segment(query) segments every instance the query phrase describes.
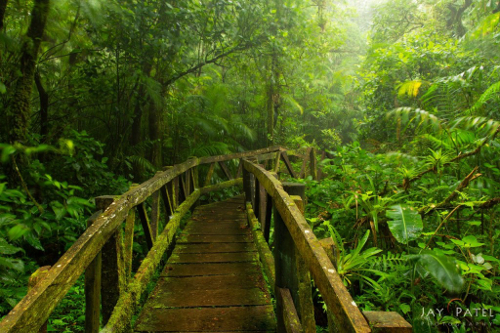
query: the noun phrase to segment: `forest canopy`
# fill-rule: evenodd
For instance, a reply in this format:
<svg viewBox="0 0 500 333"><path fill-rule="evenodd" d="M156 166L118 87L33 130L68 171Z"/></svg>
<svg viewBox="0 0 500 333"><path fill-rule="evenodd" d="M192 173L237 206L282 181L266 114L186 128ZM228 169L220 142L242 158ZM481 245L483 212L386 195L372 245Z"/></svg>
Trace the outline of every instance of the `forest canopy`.
<svg viewBox="0 0 500 333"><path fill-rule="evenodd" d="M449 332L494 332L500 330L500 205L500 1L496 0L142 0L0 0L0 307L0 316L5 316L26 293L27 278L40 266L53 264L85 230L87 218L95 211L94 196L125 193L132 184L146 181L165 166L177 164L192 156L212 156L278 145L292 149L315 148L324 179L306 178L308 203L305 215L319 238L332 237L340 250L341 276L361 309L397 311L414 326L415 332L445 329L437 324L453 324ZM488 316L422 316L423 311L448 304L449 299L459 299L462 309L488 309ZM78 305L65 304L58 310L67 320L49 322L54 331L63 331L75 321L74 331L83 330ZM81 306L81 282L70 293ZM361 257L356 267L347 257L354 253ZM361 248L367 243L377 250L369 254Z"/></svg>

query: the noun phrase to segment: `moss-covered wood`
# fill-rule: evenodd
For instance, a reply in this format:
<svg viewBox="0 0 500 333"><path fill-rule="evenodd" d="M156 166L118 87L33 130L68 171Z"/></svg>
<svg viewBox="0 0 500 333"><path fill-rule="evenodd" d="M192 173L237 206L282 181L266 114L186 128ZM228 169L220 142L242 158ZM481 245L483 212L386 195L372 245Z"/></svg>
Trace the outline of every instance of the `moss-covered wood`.
<svg viewBox="0 0 500 333"><path fill-rule="evenodd" d="M278 296L281 300L280 302L283 306L282 320L284 324L283 332L290 333L315 332L313 331L305 331L302 326L295 306L289 289L285 288L278 288Z"/></svg>
<svg viewBox="0 0 500 333"><path fill-rule="evenodd" d="M158 238L153 247L148 253L146 257L142 262L133 279L127 286L127 291L121 295L107 324L102 331L103 333L108 332L126 332L129 327L131 319L138 305L141 296L145 290L147 285L151 279L159 264L163 255L173 240L179 225L182 218L198 199L200 195L200 190L195 190L179 207L176 211L174 216Z"/></svg>
<svg viewBox="0 0 500 333"><path fill-rule="evenodd" d="M339 276L319 242L316 238L310 227L298 208L292 201L289 196L283 189L281 184L277 180L273 178L269 172L251 162L244 160L244 169L255 175L273 198L274 204L288 229L298 249L303 256L313 278L327 305L333 312L340 328L346 332L370 332L370 328L366 320L354 302L351 296L343 284Z"/></svg>
<svg viewBox="0 0 500 333"><path fill-rule="evenodd" d="M274 257L270 249L268 244L265 239L260 226L259 222L255 216L251 203L247 201L246 206L248 221L248 223L252 232L254 239L264 271L268 279L270 285L274 295L274 289L276 277L275 276L275 262Z"/></svg>
<svg viewBox="0 0 500 333"><path fill-rule="evenodd" d="M412 327L401 315L396 312L376 311L364 311L363 313L371 326L372 326L374 333L412 333Z"/></svg>

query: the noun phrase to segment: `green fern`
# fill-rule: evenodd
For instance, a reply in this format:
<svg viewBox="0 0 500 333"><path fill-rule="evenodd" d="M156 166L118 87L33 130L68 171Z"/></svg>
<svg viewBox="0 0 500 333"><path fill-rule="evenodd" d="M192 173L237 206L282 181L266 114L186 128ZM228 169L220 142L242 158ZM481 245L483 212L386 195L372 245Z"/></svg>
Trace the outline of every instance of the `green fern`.
<svg viewBox="0 0 500 333"><path fill-rule="evenodd" d="M491 85L480 97L476 102L473 107L471 107L469 111L472 113L476 112L481 108L488 102L492 100L500 101L500 81Z"/></svg>

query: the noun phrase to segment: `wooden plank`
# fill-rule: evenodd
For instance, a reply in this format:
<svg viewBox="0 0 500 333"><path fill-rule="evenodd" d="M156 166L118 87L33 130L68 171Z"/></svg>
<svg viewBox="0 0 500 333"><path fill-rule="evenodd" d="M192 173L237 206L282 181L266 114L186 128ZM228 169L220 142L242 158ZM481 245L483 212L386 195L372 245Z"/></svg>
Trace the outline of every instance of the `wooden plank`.
<svg viewBox="0 0 500 333"><path fill-rule="evenodd" d="M194 223L190 223L185 227L183 231L184 233L199 234L245 234L249 233L248 225L245 220L240 220L240 222L219 222L211 223L207 221L202 221Z"/></svg>
<svg viewBox="0 0 500 333"><path fill-rule="evenodd" d="M140 203L137 207L138 212L144 232L146 242L148 249L152 248L154 244L154 235L152 230L147 212L147 210L144 203Z"/></svg>
<svg viewBox="0 0 500 333"><path fill-rule="evenodd" d="M286 151L283 151L282 154L283 160L287 169L289 173L292 178L297 178L297 176L291 164Z"/></svg>
<svg viewBox="0 0 500 333"><path fill-rule="evenodd" d="M253 241L247 237L249 236L243 235L209 235L187 234L181 234L177 240L177 244L190 243L220 243L218 242L225 243L231 242L238 243L250 243Z"/></svg>
<svg viewBox="0 0 500 333"><path fill-rule="evenodd" d="M265 281L260 273L249 275L242 273L238 274L226 275L202 276L178 277L160 277L159 282L163 284L163 290L173 290L177 291L184 290L204 290L227 289L239 289L260 288L265 289L266 287Z"/></svg>
<svg viewBox="0 0 500 333"><path fill-rule="evenodd" d="M101 253L99 252L87 268L85 272L85 333L98 333L100 326L100 317L101 295L101 276L102 262ZM87 222L87 229L93 224L95 220L102 212L102 209L93 215Z"/></svg>
<svg viewBox="0 0 500 333"><path fill-rule="evenodd" d="M289 333L299 333L304 332L300 320L293 302L293 300L289 289L283 288L278 289L279 296L277 296L281 298L281 304L283 304L283 317L282 319L284 323L284 332ZM309 332L315 332L313 331L306 331Z"/></svg>
<svg viewBox="0 0 500 333"><path fill-rule="evenodd" d="M370 324L373 328L373 333L410 333L413 331L411 326L401 315L396 312L374 311L364 311L363 313L366 318Z"/></svg>
<svg viewBox="0 0 500 333"><path fill-rule="evenodd" d="M237 262L253 262L257 260L254 252L243 252L241 253L218 253L196 254L172 254L169 260L169 263L210 263Z"/></svg>
<svg viewBox="0 0 500 333"><path fill-rule="evenodd" d="M162 273L162 276L176 277L189 276L198 276L221 275L236 274L240 273L245 275L250 274L256 274L260 273L260 268L257 262L237 262L215 263L206 263L184 264L174 264L169 262L165 267ZM256 252L248 252L252 254Z"/></svg>
<svg viewBox="0 0 500 333"><path fill-rule="evenodd" d="M173 253L213 253L236 252L253 252L257 251L256 247L252 242L248 243L236 243L211 243L189 244L178 244L174 249Z"/></svg>
<svg viewBox="0 0 500 333"><path fill-rule="evenodd" d="M153 291L145 306L145 311L152 309L163 309L180 307L184 308L191 307L201 307L246 306L271 305L270 295L258 288L236 289L197 290L184 290L181 292L173 290L165 290L163 284L160 282ZM191 318L195 320L198 318Z"/></svg>
<svg viewBox="0 0 500 333"><path fill-rule="evenodd" d="M321 294L327 306L335 315L338 326L342 328L347 332L371 332L370 327L360 311L357 307L325 252L305 219L298 208L293 202L289 196L283 189L282 185L277 180L273 178L269 172L248 161L244 160L244 169L255 175L273 198L274 205L282 218L293 239L295 244L302 255Z"/></svg>
<svg viewBox="0 0 500 333"><path fill-rule="evenodd" d="M135 330L137 332L174 332L221 331L240 331L249 330L251 331L262 330L266 331L275 329L274 315L272 306L264 306L234 307L204 308L163 309L152 309L143 313L143 315L139 320Z"/></svg>

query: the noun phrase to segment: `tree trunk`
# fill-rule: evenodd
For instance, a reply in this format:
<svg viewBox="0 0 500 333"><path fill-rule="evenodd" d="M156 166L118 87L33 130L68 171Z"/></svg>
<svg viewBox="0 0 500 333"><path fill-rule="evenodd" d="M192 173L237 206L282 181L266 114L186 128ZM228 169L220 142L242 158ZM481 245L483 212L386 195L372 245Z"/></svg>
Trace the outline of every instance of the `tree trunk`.
<svg viewBox="0 0 500 333"><path fill-rule="evenodd" d="M43 86L39 72L40 71L35 71L35 81L37 89L39 94L40 104L40 128L41 142L45 142L48 134L48 114L49 100L49 96Z"/></svg>
<svg viewBox="0 0 500 333"><path fill-rule="evenodd" d="M7 6L8 0L0 0L0 31L3 29L4 25L4 19Z"/></svg>
<svg viewBox="0 0 500 333"><path fill-rule="evenodd" d="M151 156L150 160L153 165L159 169L161 168L162 164L162 158L161 125L161 110L151 101L149 109L149 138L153 143L151 151Z"/></svg>
<svg viewBox="0 0 500 333"><path fill-rule="evenodd" d="M18 80L15 86L11 101L10 110L10 115L13 119L12 128L10 138L12 142L18 141L25 142L27 137L30 123L30 103L37 56L44 31L48 15L50 0L35 0L33 9L31 15L32 19L26 36L26 40L22 47L19 69L22 75Z"/></svg>

